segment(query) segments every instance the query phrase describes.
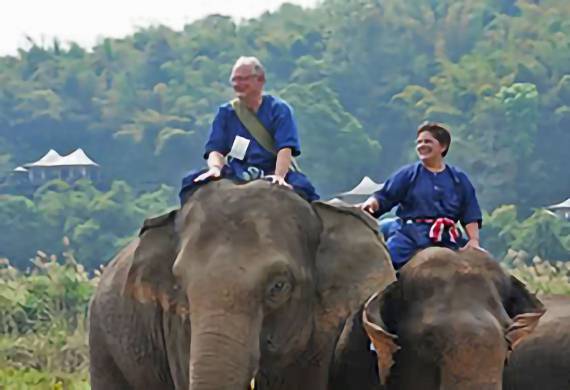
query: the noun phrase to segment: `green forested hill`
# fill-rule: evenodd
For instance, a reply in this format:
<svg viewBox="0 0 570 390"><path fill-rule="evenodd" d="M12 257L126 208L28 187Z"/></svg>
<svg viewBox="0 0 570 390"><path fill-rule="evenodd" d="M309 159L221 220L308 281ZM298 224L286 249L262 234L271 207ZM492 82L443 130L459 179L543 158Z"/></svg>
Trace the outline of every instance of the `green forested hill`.
<svg viewBox="0 0 570 390"><path fill-rule="evenodd" d="M232 96L227 79L234 60L241 55L257 55L268 70L268 91L282 96L293 105L299 122L303 153L300 162L324 196L347 189L367 174L380 182L398 166L414 159L413 146L416 125L425 119L443 121L452 127L454 139L449 158L473 177L483 207L490 212L501 205L515 204L520 214L501 223L505 208L491 216L491 232L500 232L508 223L508 234L492 238L501 251L513 242L520 242L519 248L535 250L528 240L548 242L547 249L536 249L542 256L562 258L570 252L570 226L539 213L532 219L546 224L520 222L535 208L558 202L570 196L569 154L570 148L570 3L566 0L503 1L489 0L326 0L313 11L286 4L278 12L239 24L226 17L215 15L188 25L180 32L161 27L142 30L124 39L106 39L91 52L75 45L64 49L57 41L46 47L34 46L15 57L0 58L0 175L6 176L15 166L38 159L51 147L65 154L81 146L102 168L103 181L96 189L87 182L72 186L56 182L42 188L32 196L21 197L4 185L0 199L0 254L23 264L38 249L59 250L62 236L67 236L78 252L78 258L92 266L103 261L135 230L145 216L176 204L174 193L185 170L202 165L202 149L216 106ZM530 233L516 234L526 226Z"/></svg>

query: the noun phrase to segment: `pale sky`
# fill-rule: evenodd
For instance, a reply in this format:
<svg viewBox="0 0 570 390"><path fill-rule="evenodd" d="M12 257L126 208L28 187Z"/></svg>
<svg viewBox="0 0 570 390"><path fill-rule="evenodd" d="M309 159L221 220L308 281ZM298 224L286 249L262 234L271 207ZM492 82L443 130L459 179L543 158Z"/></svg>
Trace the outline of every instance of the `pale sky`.
<svg viewBox="0 0 570 390"><path fill-rule="evenodd" d="M0 12L0 55L15 55L19 47L28 48L29 44L25 37L30 35L39 45L43 42L51 44L53 37L58 37L62 43L74 41L89 49L103 37L122 37L133 33L137 27L144 27L157 24L164 24L180 31L185 24L210 14L221 14L233 16L236 20L258 16L267 10L274 11L283 3L287 2L309 7L318 4L320 0L146 0L4 0Z"/></svg>

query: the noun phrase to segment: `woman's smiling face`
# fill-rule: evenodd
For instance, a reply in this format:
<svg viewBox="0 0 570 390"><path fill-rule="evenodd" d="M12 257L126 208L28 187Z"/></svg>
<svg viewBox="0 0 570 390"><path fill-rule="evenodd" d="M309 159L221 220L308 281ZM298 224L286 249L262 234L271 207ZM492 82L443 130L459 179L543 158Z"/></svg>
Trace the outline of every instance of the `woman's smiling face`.
<svg viewBox="0 0 570 390"><path fill-rule="evenodd" d="M417 136L416 145L416 150L418 157L422 161L430 160L432 159L441 157L447 146L443 145L428 131L423 131Z"/></svg>

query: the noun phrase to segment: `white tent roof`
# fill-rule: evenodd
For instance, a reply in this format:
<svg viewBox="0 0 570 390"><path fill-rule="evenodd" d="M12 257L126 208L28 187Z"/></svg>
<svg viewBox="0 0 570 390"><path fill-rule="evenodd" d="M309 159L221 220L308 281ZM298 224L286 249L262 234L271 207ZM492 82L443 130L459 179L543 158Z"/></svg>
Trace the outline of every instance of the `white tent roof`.
<svg viewBox="0 0 570 390"><path fill-rule="evenodd" d="M338 206L351 206L351 204L339 198L336 197L326 201L326 203L331 205Z"/></svg>
<svg viewBox="0 0 570 390"><path fill-rule="evenodd" d="M27 172L29 171L25 168L21 166L16 167L13 171L16 172Z"/></svg>
<svg viewBox="0 0 570 390"><path fill-rule="evenodd" d="M564 209L570 209L570 198L569 198L564 201L558 204L552 205L547 207L547 209L553 210Z"/></svg>
<svg viewBox="0 0 570 390"><path fill-rule="evenodd" d="M50 149L41 159L35 162L26 164L23 166L27 168L34 167L45 167L68 166L100 166L89 158L81 148L80 148L67 155L62 156L54 150Z"/></svg>
<svg viewBox="0 0 570 390"><path fill-rule="evenodd" d="M338 197L353 196L368 196L379 190L383 187L383 183L377 183L367 176L364 176L360 183L350 190L337 195Z"/></svg>
<svg viewBox="0 0 570 390"><path fill-rule="evenodd" d="M52 166L100 166L89 158L80 147L73 152L68 155L62 157L58 160L53 163Z"/></svg>
<svg viewBox="0 0 570 390"><path fill-rule="evenodd" d="M62 158L60 154L56 151L52 149L50 149L43 157L36 161L32 163L24 164L24 167L42 167L51 166L56 162Z"/></svg>

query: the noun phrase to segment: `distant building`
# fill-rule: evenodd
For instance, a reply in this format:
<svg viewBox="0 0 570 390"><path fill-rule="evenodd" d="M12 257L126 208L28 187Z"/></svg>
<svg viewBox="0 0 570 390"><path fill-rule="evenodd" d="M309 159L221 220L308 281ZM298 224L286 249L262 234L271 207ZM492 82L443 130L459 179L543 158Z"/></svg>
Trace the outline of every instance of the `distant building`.
<svg viewBox="0 0 570 390"><path fill-rule="evenodd" d="M8 183L13 186L24 186L29 184L28 170L25 168L21 166L15 168L7 178L7 183Z"/></svg>
<svg viewBox="0 0 570 390"><path fill-rule="evenodd" d="M545 207L549 210L553 212L562 218L568 220L570 220L570 198L569 198L564 201L560 203Z"/></svg>
<svg viewBox="0 0 570 390"><path fill-rule="evenodd" d="M337 198L345 202L353 204L364 202L365 200L375 192L379 190L383 187L383 183L377 183L373 181L370 177L366 176L354 187L350 190L336 195Z"/></svg>
<svg viewBox="0 0 570 390"><path fill-rule="evenodd" d="M19 167L14 170L14 176L21 175L22 172L27 172L28 179L31 184L35 186L41 185L48 181L55 179L60 179L68 182L72 182L84 178L96 181L100 179L100 166L88 157L83 150L79 148L67 155L62 156L51 148L43 157L36 161Z"/></svg>

